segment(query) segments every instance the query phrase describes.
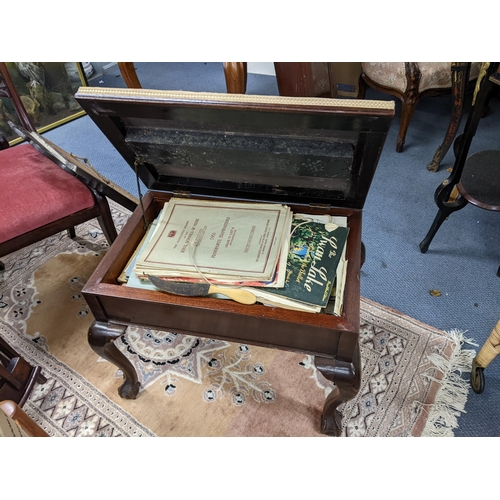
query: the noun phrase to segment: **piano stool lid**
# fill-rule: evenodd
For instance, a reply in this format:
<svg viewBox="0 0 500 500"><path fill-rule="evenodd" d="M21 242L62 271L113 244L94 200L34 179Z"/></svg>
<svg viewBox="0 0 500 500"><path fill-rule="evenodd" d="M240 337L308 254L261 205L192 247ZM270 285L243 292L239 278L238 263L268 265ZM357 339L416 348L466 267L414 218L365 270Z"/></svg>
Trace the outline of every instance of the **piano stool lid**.
<svg viewBox="0 0 500 500"><path fill-rule="evenodd" d="M394 113L394 101L383 101L248 95L157 90L81 87L74 97L148 188L154 190L286 203L313 204L357 208L363 207Z"/></svg>

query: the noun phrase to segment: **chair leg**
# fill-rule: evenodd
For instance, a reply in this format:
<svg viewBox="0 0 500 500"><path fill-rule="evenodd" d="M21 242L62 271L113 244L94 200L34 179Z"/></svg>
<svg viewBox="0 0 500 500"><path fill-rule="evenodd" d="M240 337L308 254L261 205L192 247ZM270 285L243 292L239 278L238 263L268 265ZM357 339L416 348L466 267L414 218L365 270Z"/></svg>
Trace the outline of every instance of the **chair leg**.
<svg viewBox="0 0 500 500"><path fill-rule="evenodd" d="M226 83L227 92L230 93L245 94L247 85L247 62L224 62L223 66Z"/></svg>
<svg viewBox="0 0 500 500"><path fill-rule="evenodd" d="M3 354L9 358L15 358L19 356L16 351L11 348L9 344L7 344L1 337L0 340L0 357L1 359Z"/></svg>
<svg viewBox="0 0 500 500"><path fill-rule="evenodd" d="M366 91L367 87L366 83L362 77L360 75L358 86L358 99L365 99L366 97Z"/></svg>
<svg viewBox="0 0 500 500"><path fill-rule="evenodd" d="M5 270L5 266L3 262L0 261L0 271L1 271Z"/></svg>
<svg viewBox="0 0 500 500"><path fill-rule="evenodd" d="M67 233L69 237L69 238L74 239L76 236L76 232L75 227L73 227L68 229L67 228Z"/></svg>
<svg viewBox="0 0 500 500"><path fill-rule="evenodd" d="M99 193L95 192L94 193L100 212L100 214L97 219L105 236L107 240L110 246L117 237L117 233L107 199Z"/></svg>
<svg viewBox="0 0 500 500"><path fill-rule="evenodd" d="M46 378L40 373L41 369L39 366L33 366L25 360L12 348L4 341L0 338L0 401L6 399L15 401L19 406L23 406L29 395L35 382L41 380L46 382Z"/></svg>
<svg viewBox="0 0 500 500"><path fill-rule="evenodd" d="M408 128L412 117L416 108L418 100L416 96L410 94L406 96L402 99L402 109L401 120L398 135L396 149L397 152L402 152Z"/></svg>
<svg viewBox="0 0 500 500"><path fill-rule="evenodd" d="M140 89L142 87L136 73L135 67L133 62L118 62L118 66L121 74L128 88L136 88Z"/></svg>

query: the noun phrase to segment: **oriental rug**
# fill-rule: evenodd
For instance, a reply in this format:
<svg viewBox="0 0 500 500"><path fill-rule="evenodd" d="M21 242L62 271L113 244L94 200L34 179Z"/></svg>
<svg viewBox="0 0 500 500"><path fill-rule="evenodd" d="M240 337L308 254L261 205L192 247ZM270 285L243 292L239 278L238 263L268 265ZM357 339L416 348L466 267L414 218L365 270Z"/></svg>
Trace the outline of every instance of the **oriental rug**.
<svg viewBox="0 0 500 500"><path fill-rule="evenodd" d="M6 270L0 273L0 336L31 363L40 366L48 382L36 385L23 409L52 436L299 436L320 437L320 418L325 398L333 387L315 368L312 356L130 326L116 344L136 367L142 387L136 400L123 400L116 393L123 377L117 368L94 353L87 343L87 332L93 318L80 290L107 250L107 243L96 221L90 221L77 227L77 238L72 240L62 233L2 258ZM362 363L362 385L357 397L340 407L343 418L343 436L451 436L466 403L469 384L462 377L470 368L475 352L462 346L467 341L459 331L444 332L366 299L362 299L360 340ZM112 211L118 230L123 227L130 213L112 203Z"/></svg>

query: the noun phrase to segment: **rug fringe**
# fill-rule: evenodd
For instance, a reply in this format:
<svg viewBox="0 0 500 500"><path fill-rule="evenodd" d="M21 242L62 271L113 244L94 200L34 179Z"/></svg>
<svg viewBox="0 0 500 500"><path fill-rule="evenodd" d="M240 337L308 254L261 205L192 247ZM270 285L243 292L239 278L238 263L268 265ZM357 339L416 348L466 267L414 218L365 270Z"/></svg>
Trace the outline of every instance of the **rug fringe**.
<svg viewBox="0 0 500 500"><path fill-rule="evenodd" d="M429 414L426 425L422 433L422 437L454 437L453 429L458 428L458 417L464 412L469 389L469 381L462 378L462 373L470 373L473 359L477 351L470 349L463 349L464 344L478 346L473 340L465 337L465 332L454 329L444 333L454 344L454 350L449 359L437 354L430 354L428 358L437 370L444 374L443 379L438 379L430 375L425 375L428 380L438 382L441 386L435 401L432 405L416 404Z"/></svg>

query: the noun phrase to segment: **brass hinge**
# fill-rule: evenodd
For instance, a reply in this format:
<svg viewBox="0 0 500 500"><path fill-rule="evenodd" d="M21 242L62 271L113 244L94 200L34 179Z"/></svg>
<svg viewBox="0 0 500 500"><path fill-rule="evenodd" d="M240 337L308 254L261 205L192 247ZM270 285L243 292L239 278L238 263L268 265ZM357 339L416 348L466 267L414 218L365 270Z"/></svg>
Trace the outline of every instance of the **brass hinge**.
<svg viewBox="0 0 500 500"><path fill-rule="evenodd" d="M184 198L191 198L192 195L191 192L187 191L174 190L172 193L173 195L173 197Z"/></svg>

